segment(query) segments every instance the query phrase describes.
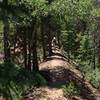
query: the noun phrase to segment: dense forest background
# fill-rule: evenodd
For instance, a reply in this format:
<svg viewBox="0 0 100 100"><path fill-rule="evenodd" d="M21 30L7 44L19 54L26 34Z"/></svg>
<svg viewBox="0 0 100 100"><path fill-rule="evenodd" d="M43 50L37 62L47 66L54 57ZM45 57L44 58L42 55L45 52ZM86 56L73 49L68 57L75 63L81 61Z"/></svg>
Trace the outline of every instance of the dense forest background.
<svg viewBox="0 0 100 100"><path fill-rule="evenodd" d="M33 84L37 86L41 85L46 84L46 80L43 78L39 72L39 64L47 58L45 57L52 55L51 44L52 39L55 35L59 44L59 48L65 56L73 60L74 62L74 66L80 70L85 78L89 80L94 86L100 90L100 0L0 0L0 95L2 95L11 98L8 100L17 100L15 96L16 93L19 99L21 94L25 89L26 89L31 86L33 86Z"/></svg>

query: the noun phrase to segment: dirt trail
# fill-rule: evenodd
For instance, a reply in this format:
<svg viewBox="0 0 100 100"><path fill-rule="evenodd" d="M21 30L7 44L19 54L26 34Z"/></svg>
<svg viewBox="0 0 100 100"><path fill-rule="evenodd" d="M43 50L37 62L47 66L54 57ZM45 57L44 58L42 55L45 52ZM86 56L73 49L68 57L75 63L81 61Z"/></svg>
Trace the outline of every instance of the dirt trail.
<svg viewBox="0 0 100 100"><path fill-rule="evenodd" d="M69 82L73 82L77 85L82 89L83 95L86 99L82 99L80 96L79 98L77 97L71 100L100 100L100 92L91 85L88 81L83 79L83 77L80 72L80 71L72 67L73 66L69 63L68 62L66 58L61 56L62 55L54 55L52 56L47 58L47 60L41 63L39 67L40 69L40 71L48 81L48 86L46 87L41 87L36 89L32 89L27 92L29 93L27 93L22 97L24 97L23 100L69 100L71 99L67 98L64 97L62 89L60 89L61 86L68 83Z"/></svg>
<svg viewBox="0 0 100 100"><path fill-rule="evenodd" d="M83 94L87 100L100 100L100 92L96 89L86 80L84 80L82 75L80 71L72 67L72 65L66 61L64 60L66 59L58 59L57 55L56 57L55 55L56 58L54 58L54 56L50 57L55 59L53 59L49 60L40 64L40 70L48 71L46 72L50 74L48 75L50 79L49 82L50 84L48 85L56 87L54 86L60 86L71 81L72 82L73 82L77 85L82 89Z"/></svg>
<svg viewBox="0 0 100 100"><path fill-rule="evenodd" d="M69 100L63 96L63 91L60 89L53 88L47 87L42 87L40 88L34 88L30 89L27 93L26 91L26 94L23 94L26 96L24 96L23 100ZM29 92L29 93L28 94L28 92Z"/></svg>

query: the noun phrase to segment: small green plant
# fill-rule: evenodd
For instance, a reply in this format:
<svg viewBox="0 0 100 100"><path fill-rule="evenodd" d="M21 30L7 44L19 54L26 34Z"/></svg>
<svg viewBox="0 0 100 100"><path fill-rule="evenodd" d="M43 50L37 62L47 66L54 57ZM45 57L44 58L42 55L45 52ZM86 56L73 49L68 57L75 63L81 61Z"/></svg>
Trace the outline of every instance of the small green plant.
<svg viewBox="0 0 100 100"><path fill-rule="evenodd" d="M75 95L79 95L81 93L79 87L78 87L73 83L69 83L69 84L62 86L64 93L65 98L66 97L70 97L70 98Z"/></svg>
<svg viewBox="0 0 100 100"><path fill-rule="evenodd" d="M24 68L23 68L11 63L3 63L5 64L0 64L0 96L4 96L7 100L20 100L21 96L22 93L29 88L35 86L45 85L46 84L46 80L37 72L31 72L27 70Z"/></svg>
<svg viewBox="0 0 100 100"><path fill-rule="evenodd" d="M89 71L85 74L85 78L91 82L96 88L100 90L100 69L98 68L94 69L96 70Z"/></svg>

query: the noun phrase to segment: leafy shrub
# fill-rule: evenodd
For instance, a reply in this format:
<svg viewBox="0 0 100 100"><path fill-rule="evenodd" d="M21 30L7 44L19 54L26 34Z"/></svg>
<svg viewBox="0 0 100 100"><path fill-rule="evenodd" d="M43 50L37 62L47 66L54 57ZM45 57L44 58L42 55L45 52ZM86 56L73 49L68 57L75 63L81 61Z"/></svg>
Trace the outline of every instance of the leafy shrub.
<svg viewBox="0 0 100 100"><path fill-rule="evenodd" d="M42 77L39 73L35 73L34 76L35 79L38 85L38 86L42 86L47 84L47 81L43 78L45 77Z"/></svg>
<svg viewBox="0 0 100 100"><path fill-rule="evenodd" d="M24 68L23 68L11 63L3 63L5 64L0 64L0 95L6 97L7 99L8 100L20 100L22 92L29 88L33 86L45 85L46 83L45 79L38 73L34 72L31 72L27 70Z"/></svg>
<svg viewBox="0 0 100 100"><path fill-rule="evenodd" d="M87 71L87 73L85 75L86 79L90 81L94 86L100 90L100 69L96 68L95 70L91 71Z"/></svg>
<svg viewBox="0 0 100 100"><path fill-rule="evenodd" d="M95 69L95 70L90 66L87 64L86 66L84 63L84 66L80 65L82 67L79 68L81 71L85 79L88 79L86 80L90 81L91 84L95 87L100 90L100 69L98 68Z"/></svg>
<svg viewBox="0 0 100 100"><path fill-rule="evenodd" d="M78 87L74 84L72 83L68 83L70 84L65 85L62 87L64 92L64 95L70 97L70 98L74 95L79 95L81 93L79 87Z"/></svg>

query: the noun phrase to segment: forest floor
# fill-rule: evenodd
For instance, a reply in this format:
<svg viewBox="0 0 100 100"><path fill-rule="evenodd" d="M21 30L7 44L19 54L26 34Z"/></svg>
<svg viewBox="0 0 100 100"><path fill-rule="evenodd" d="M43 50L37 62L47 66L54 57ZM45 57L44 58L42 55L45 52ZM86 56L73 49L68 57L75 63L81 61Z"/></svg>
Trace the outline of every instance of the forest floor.
<svg viewBox="0 0 100 100"><path fill-rule="evenodd" d="M39 65L40 71L42 75L46 78L48 82L48 86L41 87L37 88L32 88L24 94L23 99L23 100L100 100L100 92L96 89L86 80L84 80L82 75L80 71L72 67L72 65L68 62L66 58L61 55L59 54L61 53L55 52L57 53L52 56L48 57L47 58L47 59ZM82 89L83 95L81 96L72 96L71 99L70 99L67 97L65 97L62 89L61 86L66 84L70 82L74 82L77 85Z"/></svg>

